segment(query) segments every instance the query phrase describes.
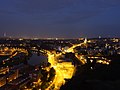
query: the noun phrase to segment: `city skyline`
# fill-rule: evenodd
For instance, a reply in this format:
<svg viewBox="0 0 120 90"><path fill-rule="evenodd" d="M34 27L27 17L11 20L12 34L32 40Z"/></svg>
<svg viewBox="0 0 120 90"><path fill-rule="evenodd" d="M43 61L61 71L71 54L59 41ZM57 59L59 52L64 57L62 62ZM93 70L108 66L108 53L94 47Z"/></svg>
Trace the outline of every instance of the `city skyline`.
<svg viewBox="0 0 120 90"><path fill-rule="evenodd" d="M89 37L96 37L100 36L105 37L119 37L120 33L120 11L119 13L120 7L120 1L118 0L90 0L92 1L86 0L54 0L50 1L48 0L44 1L38 0L35 1L31 0L25 0L27 1L22 0L18 1L14 0L8 1L10 0L1 0L0 3L0 36L3 36L5 32L7 34L4 36L21 37L26 37L30 38L34 37L43 38L57 38L55 37L62 38L70 38Z"/></svg>

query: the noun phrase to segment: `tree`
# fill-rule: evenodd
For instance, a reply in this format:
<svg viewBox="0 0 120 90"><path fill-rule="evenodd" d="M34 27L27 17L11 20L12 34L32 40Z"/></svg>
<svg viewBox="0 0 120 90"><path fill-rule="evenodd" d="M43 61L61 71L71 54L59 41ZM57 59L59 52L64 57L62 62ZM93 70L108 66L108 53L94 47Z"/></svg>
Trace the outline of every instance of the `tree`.
<svg viewBox="0 0 120 90"><path fill-rule="evenodd" d="M54 68L52 67L50 70L49 75L50 75L48 79L48 82L52 81L54 79L56 72Z"/></svg>

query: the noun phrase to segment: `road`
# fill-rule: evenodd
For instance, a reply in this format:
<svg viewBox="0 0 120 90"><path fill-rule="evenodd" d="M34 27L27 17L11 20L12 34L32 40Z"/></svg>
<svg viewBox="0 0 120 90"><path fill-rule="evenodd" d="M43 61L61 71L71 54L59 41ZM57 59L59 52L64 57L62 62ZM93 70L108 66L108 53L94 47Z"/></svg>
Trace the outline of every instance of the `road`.
<svg viewBox="0 0 120 90"><path fill-rule="evenodd" d="M53 90L59 90L61 86L65 83L64 77L60 69L56 66L57 64L56 58L62 55L62 53L57 54L53 54L49 51L47 51L48 58L48 62L52 64L50 65L55 69L56 73L55 78L51 84L46 90L50 90L50 88L54 85L55 85L55 89ZM73 52L74 54L74 50L73 49L78 46L81 46L81 44L78 44L74 45L71 47L67 49L69 50L65 50L67 51L63 53Z"/></svg>
<svg viewBox="0 0 120 90"><path fill-rule="evenodd" d="M57 63L56 58L60 55L62 54L59 54L55 55L51 53L48 51L47 50L48 58L48 62L51 63L51 67L53 67L55 69L56 73L55 78L52 83L46 90L50 90L51 86L54 85L55 85L55 90L59 90L59 89L61 85L62 83L63 85L64 79L64 78L62 74L59 69L58 69L56 65L57 65Z"/></svg>

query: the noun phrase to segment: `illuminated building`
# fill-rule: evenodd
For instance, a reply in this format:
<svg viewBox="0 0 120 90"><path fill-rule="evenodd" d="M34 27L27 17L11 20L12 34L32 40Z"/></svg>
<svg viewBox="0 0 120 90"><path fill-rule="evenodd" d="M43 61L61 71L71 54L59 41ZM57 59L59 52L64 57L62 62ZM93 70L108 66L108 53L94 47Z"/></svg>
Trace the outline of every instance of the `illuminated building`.
<svg viewBox="0 0 120 90"><path fill-rule="evenodd" d="M87 38L85 38L84 43L85 45L87 42Z"/></svg>
<svg viewBox="0 0 120 90"><path fill-rule="evenodd" d="M64 79L71 79L74 73L74 69L75 69L74 65L72 65L72 62L64 62L60 63L57 63L57 68L60 69L60 70L63 75Z"/></svg>
<svg viewBox="0 0 120 90"><path fill-rule="evenodd" d="M40 71L36 71L31 74L30 75L31 79L32 77L33 83L41 82L40 81L41 75L42 75Z"/></svg>
<svg viewBox="0 0 120 90"><path fill-rule="evenodd" d="M7 81L9 82L17 78L18 78L19 71L18 70L14 70L16 71L13 71L8 74Z"/></svg>
<svg viewBox="0 0 120 90"><path fill-rule="evenodd" d="M27 75L23 75L25 76L21 76L14 80L8 83L12 86L13 86L13 89L11 90L16 90L20 89L21 90L20 88L23 88L27 83L31 81L30 77Z"/></svg>
<svg viewBox="0 0 120 90"><path fill-rule="evenodd" d="M6 83L6 77L4 76L0 78L0 87L4 86Z"/></svg>
<svg viewBox="0 0 120 90"><path fill-rule="evenodd" d="M1 68L0 69L0 74L7 74L5 73L9 72L9 67L3 67Z"/></svg>

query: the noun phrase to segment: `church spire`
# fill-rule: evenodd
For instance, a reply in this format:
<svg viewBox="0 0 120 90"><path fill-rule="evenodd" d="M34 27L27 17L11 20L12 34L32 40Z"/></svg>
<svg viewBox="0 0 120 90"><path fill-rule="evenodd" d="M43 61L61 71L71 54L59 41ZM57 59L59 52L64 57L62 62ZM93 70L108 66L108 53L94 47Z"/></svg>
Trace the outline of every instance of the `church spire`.
<svg viewBox="0 0 120 90"><path fill-rule="evenodd" d="M84 43L85 45L87 42L87 38L85 38Z"/></svg>

